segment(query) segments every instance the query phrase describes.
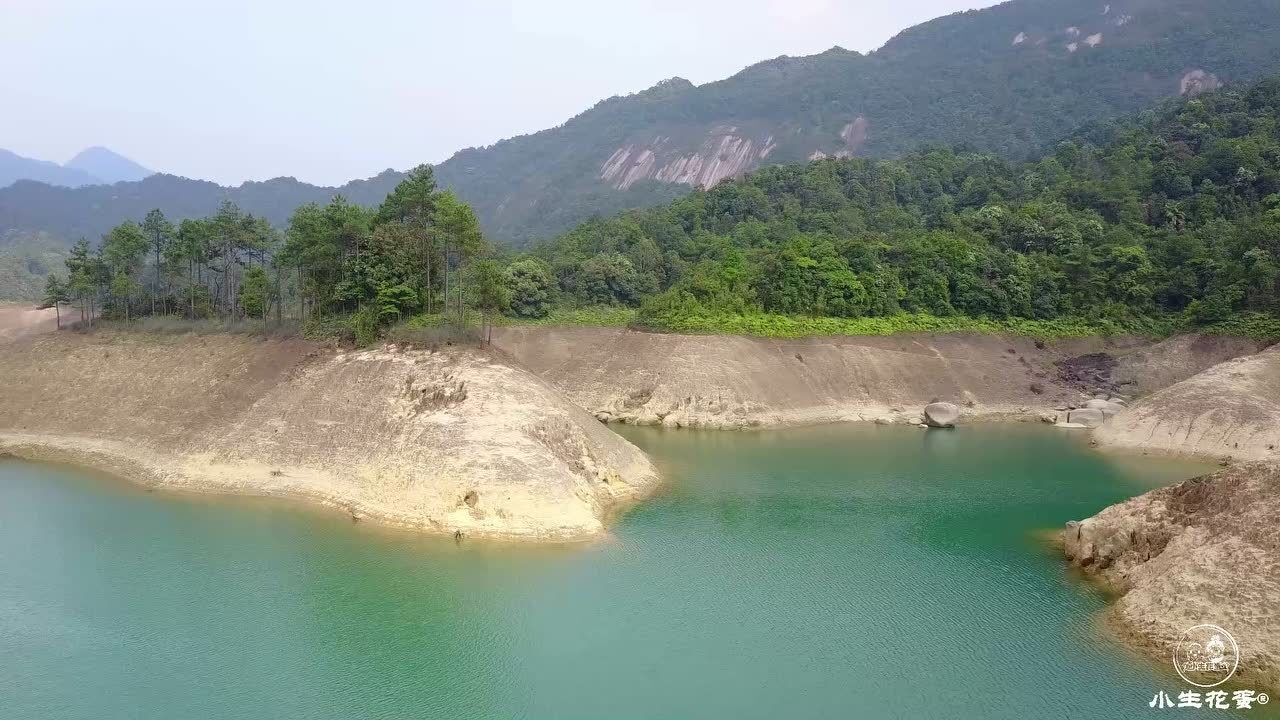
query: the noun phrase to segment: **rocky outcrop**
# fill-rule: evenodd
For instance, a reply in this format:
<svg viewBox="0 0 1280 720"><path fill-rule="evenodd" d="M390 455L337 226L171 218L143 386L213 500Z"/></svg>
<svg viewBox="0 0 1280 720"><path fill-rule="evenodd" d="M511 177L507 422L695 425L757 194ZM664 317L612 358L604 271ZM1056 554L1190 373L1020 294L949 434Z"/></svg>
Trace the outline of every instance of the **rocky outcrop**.
<svg viewBox="0 0 1280 720"><path fill-rule="evenodd" d="M478 350L454 349L436 352L388 347L358 352L335 352L297 341L268 341L232 336L167 336L136 333L82 335L64 332L24 339L0 347L0 450L30 458L69 461L100 468L149 485L187 490L303 498L341 509L353 516L434 532L534 539L582 539L600 534L611 512L655 487L658 475L644 453L604 427L532 373Z"/></svg>
<svg viewBox="0 0 1280 720"><path fill-rule="evenodd" d="M1222 82L1217 76L1202 69L1196 69L1188 72L1182 77L1179 83L1179 95L1191 97L1215 90L1222 86Z"/></svg>
<svg viewBox="0 0 1280 720"><path fill-rule="evenodd" d="M1082 426L1086 428L1096 428L1101 426L1105 420L1105 418L1101 410L1092 408L1083 408L1069 411L1067 415L1066 423Z"/></svg>
<svg viewBox="0 0 1280 720"><path fill-rule="evenodd" d="M1230 468L1213 475L1162 488L1107 509L1087 520L1070 523L1061 535L1068 560L1121 595L1110 612L1123 633L1138 646L1165 663L1182 631L1204 622L1224 628L1237 639L1241 651L1240 682L1246 686L1280 687L1280 544L1280 466L1255 462Z"/></svg>
<svg viewBox="0 0 1280 720"><path fill-rule="evenodd" d="M1095 436L1100 445L1245 460L1280 459L1280 346L1258 354L1230 360L1136 401L1099 431Z"/></svg>
<svg viewBox="0 0 1280 720"><path fill-rule="evenodd" d="M938 402L927 405L924 409L924 418L927 425L936 428L954 428L960 416L960 410L958 406L947 402Z"/></svg>
<svg viewBox="0 0 1280 720"><path fill-rule="evenodd" d="M701 141L677 141L666 135L643 137L617 147L599 167L599 179L618 190L627 190L637 183L646 180L704 188L711 188L726 179L740 176L761 166L779 145L776 139L789 131L785 128L754 133L732 125L716 125L709 128ZM829 157L851 157L869 140L870 124L864 116L857 116L845 124L838 134L839 143L825 142L809 156L811 160Z"/></svg>
<svg viewBox="0 0 1280 720"><path fill-rule="evenodd" d="M668 137L658 136L647 142L627 144L616 149L600 168L599 178L619 190L626 190L643 179L708 188L727 178L736 177L754 168L776 148L772 136L757 139L743 136L734 126L716 126L709 131L706 138L695 152L681 152Z"/></svg>

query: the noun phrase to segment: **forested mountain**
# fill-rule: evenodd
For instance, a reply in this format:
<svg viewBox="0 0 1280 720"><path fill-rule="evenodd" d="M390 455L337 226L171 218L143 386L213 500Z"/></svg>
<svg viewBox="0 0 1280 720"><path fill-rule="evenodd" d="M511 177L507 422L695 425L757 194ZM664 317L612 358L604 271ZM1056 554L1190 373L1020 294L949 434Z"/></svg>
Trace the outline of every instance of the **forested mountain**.
<svg viewBox="0 0 1280 720"><path fill-rule="evenodd" d="M608 99L556 128L458 153L435 169L437 178L475 208L489 237L518 246L562 231L591 216L658 204L766 164L796 163L823 156L893 157L929 144L954 144L1016 160L1027 158L1083 124L1123 115L1171 97L1194 94L1227 82L1248 82L1280 68L1280 3L1271 0L1016 0L996 7L944 17L907 30L868 55L836 48L812 57L780 58L757 64L728 79L700 86L675 78L638 94ZM160 206L176 218L206 215L224 198L280 224L295 206L340 192L360 204L376 204L403 175L388 173L339 188L319 188L285 178L231 188L168 176L154 176L141 182L71 191L22 182L0 191L0 230L43 231L70 244L77 236L96 238L116 224Z"/></svg>
<svg viewBox="0 0 1280 720"><path fill-rule="evenodd" d="M795 163L822 156L893 157L927 144L957 144L1022 160L1084 124L1145 108L1164 98L1201 91L1225 82L1248 82L1280 68L1280 4L1272 0L1017 0L993 8L940 18L905 31L876 52L865 55L837 48L813 57L781 58L757 64L726 80L697 87L677 78L635 95L607 100L556 128L459 153L437 168L437 175L476 208L487 231L497 239L517 242L545 237L591 215L670 199L674 182L710 186L724 178L767 163Z"/></svg>
<svg viewBox="0 0 1280 720"><path fill-rule="evenodd" d="M525 253L491 251L471 210L450 191L440 191L429 165L414 169L373 211L341 198L303 205L290 216L286 232L226 201L211 217L172 224L160 209L112 228L96 250L81 240L66 260L68 283L51 277L46 289L47 302L75 301L92 318L95 307L116 318L178 313L193 317L280 319L286 308L368 343L379 330L418 313L433 315L446 306L454 324L466 324L467 309L537 318L559 307L638 306L638 322L655 329L786 334L852 332L920 327L1021 327L1040 332L1122 331L1230 324L1228 331L1280 339L1280 75L1248 87L1222 89L1077 132L1038 159L1019 162L952 148L924 149L898 159L836 158L762 169L661 206L590 221Z"/></svg>
<svg viewBox="0 0 1280 720"><path fill-rule="evenodd" d="M224 200L229 200L248 212L265 219L277 226L283 226L296 208L310 202L325 203L338 194L359 205L376 206L405 175L389 170L369 179L352 181L340 187L315 186L290 178L278 178L262 182L247 182L235 187L223 187L215 183L162 174L153 175L138 182L68 188L24 181L0 191L0 228L23 233L42 231L62 239L68 247L74 240L82 237L95 240L124 220L144 216L150 209L163 208L168 215L177 219L201 217L213 213Z"/></svg>
<svg viewBox="0 0 1280 720"><path fill-rule="evenodd" d="M693 193L666 206L588 222L537 249L534 258L521 260L524 274L547 278L539 295L560 291L563 303L641 305L641 320L655 327L679 330L757 330L785 316L831 318L892 317L903 312L975 318L1050 320L1069 318L1133 328L1153 319L1213 324L1258 312L1274 328L1280 315L1280 80L1279 76L1247 88L1221 90L1077 133L1037 160L1015 164L992 155L941 149L918 151L898 160L830 159L804 165L764 168L741 180ZM528 306L517 286L512 307L522 313Z"/></svg>

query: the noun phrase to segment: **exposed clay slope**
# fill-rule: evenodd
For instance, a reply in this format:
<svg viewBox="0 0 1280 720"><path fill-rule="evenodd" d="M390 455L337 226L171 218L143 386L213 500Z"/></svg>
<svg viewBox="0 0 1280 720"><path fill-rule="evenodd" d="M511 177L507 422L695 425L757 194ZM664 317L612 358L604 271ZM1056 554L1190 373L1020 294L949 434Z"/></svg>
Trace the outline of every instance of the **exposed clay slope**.
<svg viewBox="0 0 1280 720"><path fill-rule="evenodd" d="M1134 644L1167 663L1173 644L1185 630L1201 623L1213 623L1227 629L1239 643L1243 684L1280 687L1280 540L1280 466L1256 463L1243 465L1146 494L1105 510L1093 518L1069 525L1063 534L1066 553L1073 563L1122 594L1112 609L1113 618Z"/></svg>
<svg viewBox="0 0 1280 720"><path fill-rule="evenodd" d="M732 428L873 419L893 412L917 412L934 398L954 402L969 412L1011 412L1080 395L1052 383L1049 370L1025 359L1038 353L1031 340L975 336L911 336L780 340L735 336L702 336L646 333L617 329L585 328L506 328L495 335L495 344L562 390L575 402L605 420L686 427ZM1039 395L1031 389L1034 384L1044 391Z"/></svg>
<svg viewBox="0 0 1280 720"><path fill-rule="evenodd" d="M958 403L966 414L1014 414L1034 418L1040 411L1081 402L1094 387L1068 382L1059 363L1081 356L1106 356L1109 374L1119 369L1131 376L1154 372L1165 378L1187 376L1237 353L1255 351L1251 342L1197 338L1156 343L1132 338L1074 340L1042 347L1028 338L970 334L918 334L883 337L831 337L784 340L747 337L658 334L606 328L511 327L495 330L495 344L566 393L572 400L603 419L630 423L719 428L816 423L914 415L934 399ZM1129 389L1108 374L1101 384ZM1168 363L1166 355L1177 355L1177 363Z"/></svg>
<svg viewBox="0 0 1280 720"><path fill-rule="evenodd" d="M1103 445L1248 460L1280 459L1280 358L1280 345L1258 354L1227 361L1138 401L1098 431L1096 438Z"/></svg>
<svg viewBox="0 0 1280 720"><path fill-rule="evenodd" d="M28 305L0 304L0 344L28 335L52 331L56 329L57 317L53 308L45 310L36 309ZM63 321L69 323L71 319L69 309L63 309Z"/></svg>
<svg viewBox="0 0 1280 720"><path fill-rule="evenodd" d="M1112 372L1112 379L1124 393L1137 397L1144 396L1182 381L1219 363L1236 358L1254 354L1264 349L1265 345L1252 339L1192 334L1172 337L1148 347L1143 347L1118 355L1116 365Z"/></svg>
<svg viewBox="0 0 1280 720"><path fill-rule="evenodd" d="M291 341L265 341L227 336L79 335L65 332L30 338L0 347L0 448L21 456L65 460L100 467L146 483L193 490L304 497L383 521L433 531L515 537L573 539L598 534L611 508L654 487L657 474L644 454L591 418L536 376L475 350L405 351L394 349L338 353Z"/></svg>

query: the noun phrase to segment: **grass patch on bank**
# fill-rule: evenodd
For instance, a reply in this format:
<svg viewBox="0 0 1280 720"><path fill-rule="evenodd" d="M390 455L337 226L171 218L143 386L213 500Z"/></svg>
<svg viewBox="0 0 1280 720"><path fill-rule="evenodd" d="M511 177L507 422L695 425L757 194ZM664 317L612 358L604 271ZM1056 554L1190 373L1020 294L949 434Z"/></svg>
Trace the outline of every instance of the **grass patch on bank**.
<svg viewBox="0 0 1280 720"><path fill-rule="evenodd" d="M907 333L978 333L1014 335L1044 339L1126 335L1165 337L1186 332L1248 338L1269 344L1280 342L1280 317L1262 313L1243 313L1207 326L1194 326L1180 316L1115 320L1066 318L1046 320L976 318L905 313L891 316L852 318L792 316L762 313L740 314L683 314L676 316L643 316L634 308L611 306L555 308L546 317L536 319L495 316L488 319L497 327L556 326L631 328L642 331L712 335L741 335L772 338L793 338L813 336L884 336ZM93 328L165 334L236 334L266 337L302 337L360 347L383 340L426 346L479 343L485 316L468 308L460 326L455 314L419 314L380 328L354 314L331 315L299 322L294 318L285 318L283 324L253 319L224 320L216 319L189 320L176 316L153 316L129 321L99 320Z"/></svg>
<svg viewBox="0 0 1280 720"><path fill-rule="evenodd" d="M520 318L504 317L495 324L513 326L583 326L606 327L626 327L636 323L637 311L633 308L617 306L587 306L589 307L553 308L548 315L542 318Z"/></svg>
<svg viewBox="0 0 1280 720"><path fill-rule="evenodd" d="M879 336L921 332L938 333L969 332L1019 335L1044 339L1129 334L1163 336L1171 334L1178 329L1178 322L1154 319L1124 322L1076 319L1032 320L1015 318L1000 320L959 316L943 317L925 314L907 314L879 317L845 318L792 316L763 314L740 315L687 315L647 318L637 321L637 326L657 331L699 334L729 334L781 338L846 335L851 336Z"/></svg>
<svg viewBox="0 0 1280 720"><path fill-rule="evenodd" d="M1188 331L1202 332L1206 334L1248 338L1270 344L1280 342L1280 317L1263 313L1249 312L1236 315L1229 319L1199 328L1188 328Z"/></svg>
<svg viewBox="0 0 1280 720"><path fill-rule="evenodd" d="M496 327L542 326L628 327L636 323L637 311L632 308L616 306L589 306L580 307L554 308L543 318L525 318L502 315L493 316L487 319ZM393 327L409 330L417 330L456 325L456 313L450 315L448 319L440 313L413 315ZM479 327L486 318L480 313L467 308L462 323L470 327Z"/></svg>

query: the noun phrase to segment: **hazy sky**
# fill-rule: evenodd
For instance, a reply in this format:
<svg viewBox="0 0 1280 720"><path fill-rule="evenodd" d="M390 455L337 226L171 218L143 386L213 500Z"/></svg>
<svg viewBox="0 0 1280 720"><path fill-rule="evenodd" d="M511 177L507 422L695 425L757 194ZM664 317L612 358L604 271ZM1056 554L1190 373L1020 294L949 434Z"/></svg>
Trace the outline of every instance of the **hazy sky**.
<svg viewBox="0 0 1280 720"><path fill-rule="evenodd" d="M729 76L748 64L778 56L812 54L836 45L864 51L878 47L899 30L930 18L995 2L984 0L453 0L374 0L331 2L320 0L0 0L0 146L23 155L64 162L85 145L105 145L157 170L228 183L286 175L327 184L445 159L457 150L553 126L606 97L639 91L677 74L699 84Z"/></svg>

